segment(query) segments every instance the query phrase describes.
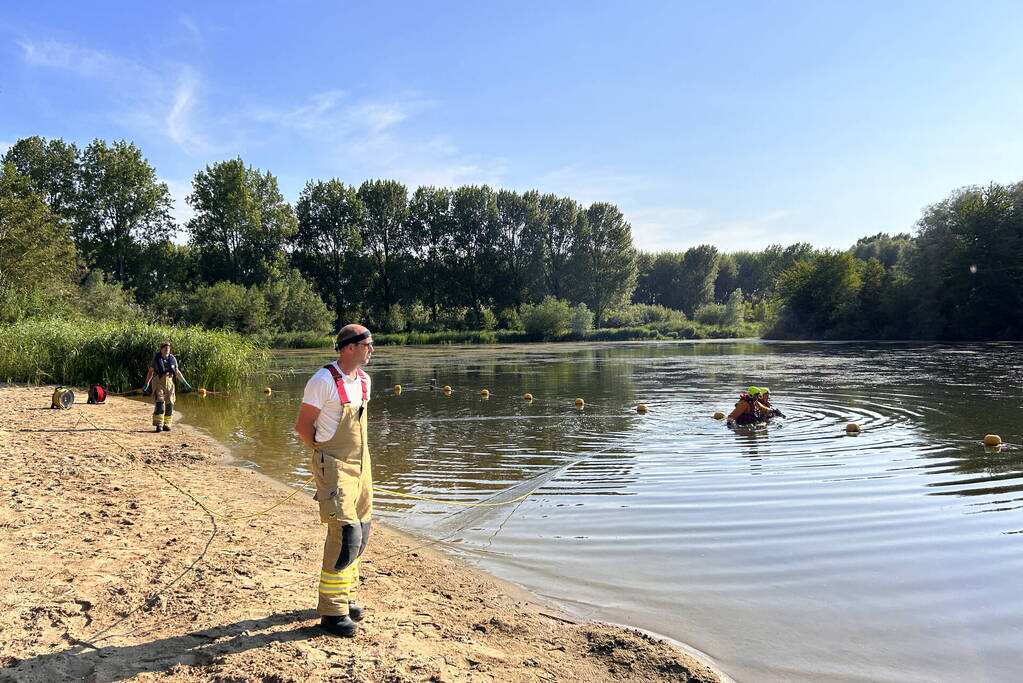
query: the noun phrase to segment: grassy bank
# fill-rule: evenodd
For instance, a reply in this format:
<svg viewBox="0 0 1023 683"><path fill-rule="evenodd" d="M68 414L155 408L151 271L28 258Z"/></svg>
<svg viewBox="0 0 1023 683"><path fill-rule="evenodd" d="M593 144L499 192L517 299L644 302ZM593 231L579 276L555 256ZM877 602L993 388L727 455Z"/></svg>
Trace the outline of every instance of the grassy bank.
<svg viewBox="0 0 1023 683"><path fill-rule="evenodd" d="M397 345L493 344L541 342L680 340L746 338L760 336L760 327L755 323L746 323L733 327L720 327L691 322L679 323L668 323L635 327L595 329L582 334L567 332L546 339L521 331L506 330L419 332L388 334L384 333L374 334L374 341L378 346ZM334 340L333 336L310 333L287 333L264 337L260 340L271 348L319 348L330 347Z"/></svg>
<svg viewBox="0 0 1023 683"><path fill-rule="evenodd" d="M258 342L235 333L140 323L117 324L81 321L31 319L0 329L0 381L52 383L82 386L98 382L112 391L125 391L142 385L150 362L161 341L169 341L186 377L192 385L216 390L237 387L249 373L266 370L270 355Z"/></svg>

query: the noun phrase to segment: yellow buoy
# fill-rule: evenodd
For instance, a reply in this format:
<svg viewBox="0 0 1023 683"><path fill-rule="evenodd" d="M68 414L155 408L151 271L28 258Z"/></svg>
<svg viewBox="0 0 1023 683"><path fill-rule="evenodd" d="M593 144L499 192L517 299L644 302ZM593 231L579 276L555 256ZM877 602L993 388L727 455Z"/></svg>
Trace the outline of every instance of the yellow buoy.
<svg viewBox="0 0 1023 683"><path fill-rule="evenodd" d="M992 453L996 453L1001 452L1002 448L1002 444L996 445L985 445L984 448L985 452Z"/></svg>
<svg viewBox="0 0 1023 683"><path fill-rule="evenodd" d="M443 388L443 391L447 393L449 393L453 390L452 389L449 385L445 385Z"/></svg>
<svg viewBox="0 0 1023 683"><path fill-rule="evenodd" d="M207 391L205 388L201 387L197 389L197 393L201 396L205 396L207 395Z"/></svg>
<svg viewBox="0 0 1023 683"><path fill-rule="evenodd" d="M647 406L644 404L639 404L636 408L636 412L642 414L642 413L646 413L648 410Z"/></svg>
<svg viewBox="0 0 1023 683"><path fill-rule="evenodd" d="M989 434L984 437L983 441L984 445L989 446L996 446L1001 444L1003 439L998 435L993 434Z"/></svg>
<svg viewBox="0 0 1023 683"><path fill-rule="evenodd" d="M272 394L272 390L270 387L266 387L263 389L263 393L268 395Z"/></svg>
<svg viewBox="0 0 1023 683"><path fill-rule="evenodd" d="M845 430L848 433L856 433L860 432L860 426L855 423L848 423Z"/></svg>
<svg viewBox="0 0 1023 683"><path fill-rule="evenodd" d="M394 384L393 390L396 395L400 395L402 392L402 387L400 384L396 384L395 386Z"/></svg>
<svg viewBox="0 0 1023 683"><path fill-rule="evenodd" d="M524 396L524 400L528 402L533 400L533 395L530 393L526 393Z"/></svg>
<svg viewBox="0 0 1023 683"><path fill-rule="evenodd" d="M583 407L585 402L583 398L576 398L574 403L576 407Z"/></svg>
<svg viewBox="0 0 1023 683"><path fill-rule="evenodd" d="M722 412L718 411L713 414L713 418L717 420L723 419L727 416Z"/></svg>
<svg viewBox="0 0 1023 683"><path fill-rule="evenodd" d="M485 398L489 398L490 393L488 389L485 389L481 390L480 395Z"/></svg>

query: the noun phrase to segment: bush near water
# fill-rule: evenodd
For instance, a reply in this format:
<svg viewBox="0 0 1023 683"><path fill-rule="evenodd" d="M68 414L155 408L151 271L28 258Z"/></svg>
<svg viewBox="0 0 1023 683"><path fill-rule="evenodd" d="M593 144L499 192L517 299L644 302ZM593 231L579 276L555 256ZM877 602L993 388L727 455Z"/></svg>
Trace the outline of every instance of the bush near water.
<svg viewBox="0 0 1023 683"><path fill-rule="evenodd" d="M151 360L161 341L169 341L186 377L193 386L221 390L238 387L249 373L267 370L270 353L253 340L236 333L190 327L176 327L133 322L121 323L33 318L0 328L0 380L11 382L28 382L82 386L99 383L115 393L142 387Z"/></svg>

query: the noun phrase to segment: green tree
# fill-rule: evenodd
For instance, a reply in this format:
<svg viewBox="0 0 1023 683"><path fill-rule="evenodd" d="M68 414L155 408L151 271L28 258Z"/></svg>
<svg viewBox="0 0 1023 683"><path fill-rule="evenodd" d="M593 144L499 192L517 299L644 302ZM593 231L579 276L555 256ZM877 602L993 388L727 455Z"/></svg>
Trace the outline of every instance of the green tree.
<svg viewBox="0 0 1023 683"><path fill-rule="evenodd" d="M902 233L892 236L886 233L878 233L871 236L858 239L850 251L854 256L862 261L867 262L872 258L877 260L884 268L891 269L901 262L912 241L911 235L907 233Z"/></svg>
<svg viewBox="0 0 1023 683"><path fill-rule="evenodd" d="M2 162L12 164L16 172L25 179L28 188L37 194L49 207L52 213L69 221L73 220L78 199L79 153L76 145L59 139L47 140L37 136L19 139L2 157Z"/></svg>
<svg viewBox="0 0 1023 683"><path fill-rule="evenodd" d="M197 264L192 249L186 245L180 245L165 239L147 244L138 254L134 262L130 264L132 275L129 279L137 283L135 293L137 301L147 307L159 296L167 294L169 298L182 297L184 292L192 291L197 275Z"/></svg>
<svg viewBox="0 0 1023 683"><path fill-rule="evenodd" d="M297 230L297 222L290 205L285 202L278 188L277 180L271 173L245 166L241 158L211 164L194 176L193 191L188 200L196 214L187 224L191 247L199 256L199 268L202 279L207 282L226 280L240 285L256 285L280 275L285 264L284 248Z"/></svg>
<svg viewBox="0 0 1023 683"><path fill-rule="evenodd" d="M587 304L594 314L597 327L602 325L605 312L630 301L636 285L636 265L630 225L616 206L602 201L591 205L585 213L585 221L579 221L580 229L574 240L573 269L576 299Z"/></svg>
<svg viewBox="0 0 1023 683"><path fill-rule="evenodd" d="M917 297L918 334L931 338L970 339L1017 339L1023 332L1023 203L1023 184L1005 186L994 183L985 188L964 188L955 192L946 200L928 208L918 225L918 233L908 267Z"/></svg>
<svg viewBox="0 0 1023 683"><path fill-rule="evenodd" d="M452 199L452 220L451 251L452 275L463 303L473 311L477 330L482 326L482 308L488 303L491 297L493 279L498 260L497 246L499 237L498 216L495 193L489 186L462 186L455 190Z"/></svg>
<svg viewBox="0 0 1023 683"><path fill-rule="evenodd" d="M395 292L398 264L402 257L409 253L410 245L407 226L408 210L408 192L405 186L395 180L374 180L363 182L358 191L358 196L365 208L362 230L363 243L371 258L380 297L378 302L382 318L386 318L396 300Z"/></svg>
<svg viewBox="0 0 1023 683"><path fill-rule="evenodd" d="M0 322L11 323L26 317L54 312L64 307L71 288L71 276L76 264L76 250L64 224L54 216L42 198L30 189L28 180L18 175L12 164L4 164L0 178Z"/></svg>
<svg viewBox="0 0 1023 683"><path fill-rule="evenodd" d="M540 209L540 197L538 192L531 191L521 195L513 191L501 190L496 195L497 224L498 236L497 252L499 256L497 284L494 299L500 303L511 304L517 312L529 297L532 276L537 266L538 247L535 233L530 227L536 224L536 215Z"/></svg>
<svg viewBox="0 0 1023 683"><path fill-rule="evenodd" d="M714 287L717 274L718 258L719 254L715 247L708 245L701 245L687 250L683 255L681 272L679 279L678 294L680 298L680 308L691 318L695 313L696 309L714 300Z"/></svg>
<svg viewBox="0 0 1023 683"><path fill-rule="evenodd" d="M650 252L640 251L636 251L637 285L633 295L633 303L652 305L654 302L654 297L651 278L654 260L656 255Z"/></svg>
<svg viewBox="0 0 1023 683"><path fill-rule="evenodd" d="M346 324L345 312L350 304L347 299L353 295L351 260L362 248L361 227L365 218L365 211L355 189L336 179L326 181L309 181L300 194L296 207L297 223L292 260L304 276L314 283L317 291L328 304L333 313L335 330Z"/></svg>
<svg viewBox="0 0 1023 683"><path fill-rule="evenodd" d="M860 271L862 263L846 252L824 251L810 259L800 261L782 274L778 284L778 293L783 305L779 327L783 334L814 338L822 338L831 334L841 326L851 324L861 284Z"/></svg>
<svg viewBox="0 0 1023 683"><path fill-rule="evenodd" d="M681 310L683 305L682 288L682 276L684 257L683 253L673 252L660 252L654 256L648 277L648 286L650 293L650 304L663 306L677 310Z"/></svg>
<svg viewBox="0 0 1023 683"><path fill-rule="evenodd" d="M563 295L563 290L568 276L569 264L574 247L574 240L579 231L579 220L585 220L578 204L570 198L560 198L552 194L546 194L539 197L539 209L535 214L531 228L539 245L539 250L547 292L559 300Z"/></svg>
<svg viewBox="0 0 1023 683"><path fill-rule="evenodd" d="M715 292L714 297L716 302L725 302L731 294L737 289L742 289L739 286L739 271L738 260L734 254L726 253L719 255L717 275L715 281Z"/></svg>
<svg viewBox="0 0 1023 683"><path fill-rule="evenodd" d="M145 245L170 237L172 230L170 214L171 200L167 185L158 181L155 171L135 145L121 140L110 145L98 138L88 145L81 155L79 190L76 206L76 237L81 250L91 265L112 274L122 283L128 281L129 263Z"/></svg>
<svg viewBox="0 0 1023 683"><path fill-rule="evenodd" d="M429 311L431 321L437 323L441 303L445 295L445 284L450 280L450 265L446 257L451 251L451 240L453 229L452 206L452 192L448 189L421 185L414 193L409 205L409 228L410 250L418 265L416 281L421 299Z"/></svg>

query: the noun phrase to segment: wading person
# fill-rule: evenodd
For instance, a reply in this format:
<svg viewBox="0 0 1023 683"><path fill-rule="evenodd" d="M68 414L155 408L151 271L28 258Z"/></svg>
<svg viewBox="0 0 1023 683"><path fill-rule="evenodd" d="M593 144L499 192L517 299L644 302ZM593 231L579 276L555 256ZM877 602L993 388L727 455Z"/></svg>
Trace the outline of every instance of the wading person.
<svg viewBox="0 0 1023 683"><path fill-rule="evenodd" d="M153 424L156 431L170 431L173 419L173 404L175 397L175 377L180 380L185 390L190 390L191 386L185 379L181 372L176 358L171 353L171 342L165 341L160 344L159 350L154 357L149 368L143 388L144 392L149 390L152 381L155 400L155 409L153 415Z"/></svg>
<svg viewBox="0 0 1023 683"><path fill-rule="evenodd" d="M760 389L752 386L747 388L746 392L741 394L734 410L727 417L726 425L750 425L764 421L773 414L773 410L759 402Z"/></svg>
<svg viewBox="0 0 1023 683"><path fill-rule="evenodd" d="M367 410L370 397L370 378L361 369L370 359L373 349L372 336L368 329L359 325L347 325L339 331L335 343L338 359L316 372L307 383L295 429L301 440L313 449L310 467L315 476L320 518L327 526L318 592L317 610L321 617L320 627L334 636L353 636L356 630L355 622L362 619L364 610L356 605L355 593L359 579L359 559L366 547L371 528L372 492L371 463L367 437Z"/></svg>

